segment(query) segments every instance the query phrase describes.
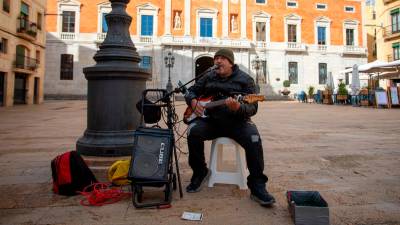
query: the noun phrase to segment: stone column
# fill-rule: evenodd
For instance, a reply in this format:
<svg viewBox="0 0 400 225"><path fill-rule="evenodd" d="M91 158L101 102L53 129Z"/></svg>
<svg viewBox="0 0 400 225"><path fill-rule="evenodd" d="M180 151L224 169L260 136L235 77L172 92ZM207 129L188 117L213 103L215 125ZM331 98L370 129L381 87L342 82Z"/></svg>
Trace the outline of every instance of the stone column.
<svg viewBox="0 0 400 225"><path fill-rule="evenodd" d="M164 35L171 35L171 0L165 0L165 20L164 22L165 26L164 30L165 29Z"/></svg>
<svg viewBox="0 0 400 225"><path fill-rule="evenodd" d="M241 18L240 21L240 25L241 39L247 39L246 22L247 22L246 18L247 16L246 9L247 11L246 4L246 0L240 0L240 5L241 3L240 10L240 14Z"/></svg>
<svg viewBox="0 0 400 225"><path fill-rule="evenodd" d="M186 36L190 36L190 27L191 11L191 0L185 0L184 7L185 14L184 23L184 28L185 30L184 35ZM194 19L196 19L196 17L194 14Z"/></svg>
<svg viewBox="0 0 400 225"><path fill-rule="evenodd" d="M230 23L229 12L229 1L227 0L223 0L222 4L222 38L228 38L229 27Z"/></svg>
<svg viewBox="0 0 400 225"><path fill-rule="evenodd" d="M140 58L132 41L129 32L129 27L132 19L126 12L126 6L130 0L110 0L112 6L112 10L106 17L107 24L109 28L105 40L100 46L94 57L96 65L84 68L83 71L88 82L87 105L87 128L82 136L77 142L76 147L78 152L84 155L93 156L126 156L131 154L134 140L133 136L140 120L140 115L134 105L140 100L142 91L146 88L146 81L151 77L148 71L139 68L138 65Z"/></svg>

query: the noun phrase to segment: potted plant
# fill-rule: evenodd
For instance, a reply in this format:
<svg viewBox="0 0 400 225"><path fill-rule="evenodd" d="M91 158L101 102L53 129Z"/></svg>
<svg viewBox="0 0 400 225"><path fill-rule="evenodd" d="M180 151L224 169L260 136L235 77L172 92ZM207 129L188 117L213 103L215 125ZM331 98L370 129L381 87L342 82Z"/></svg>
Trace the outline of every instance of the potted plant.
<svg viewBox="0 0 400 225"><path fill-rule="evenodd" d="M344 83L340 83L338 87L338 91L336 99L339 101L346 101L348 98L348 91L345 84Z"/></svg>
<svg viewBox="0 0 400 225"><path fill-rule="evenodd" d="M308 89L308 98L310 101L311 104L311 99L314 99L314 92L315 88L312 86L311 85Z"/></svg>
<svg viewBox="0 0 400 225"><path fill-rule="evenodd" d="M290 81L288 80L284 80L283 83L284 88L281 92L282 94L286 96L290 94L290 90L287 89L290 87Z"/></svg>

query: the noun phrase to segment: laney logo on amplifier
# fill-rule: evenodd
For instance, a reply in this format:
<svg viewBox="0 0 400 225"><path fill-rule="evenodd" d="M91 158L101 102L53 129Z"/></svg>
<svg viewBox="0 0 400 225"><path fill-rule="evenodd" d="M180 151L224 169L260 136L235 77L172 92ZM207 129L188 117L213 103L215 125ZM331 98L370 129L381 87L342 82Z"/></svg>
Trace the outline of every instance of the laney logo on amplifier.
<svg viewBox="0 0 400 225"><path fill-rule="evenodd" d="M165 143L161 143L160 151L159 155L158 164L162 165L161 164L163 163L164 155Z"/></svg>

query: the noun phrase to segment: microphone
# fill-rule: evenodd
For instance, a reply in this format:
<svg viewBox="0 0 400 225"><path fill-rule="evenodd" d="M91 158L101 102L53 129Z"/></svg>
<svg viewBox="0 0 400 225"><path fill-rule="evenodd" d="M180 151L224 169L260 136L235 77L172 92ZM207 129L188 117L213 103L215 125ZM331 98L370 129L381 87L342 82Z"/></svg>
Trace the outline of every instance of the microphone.
<svg viewBox="0 0 400 225"><path fill-rule="evenodd" d="M208 69L210 70L215 70L219 69L220 65L216 64L214 65L213 66Z"/></svg>
<svg viewBox="0 0 400 225"><path fill-rule="evenodd" d="M187 91L186 85L185 87L179 79L178 84L178 88L176 88L178 91L185 95L186 94L188 90Z"/></svg>

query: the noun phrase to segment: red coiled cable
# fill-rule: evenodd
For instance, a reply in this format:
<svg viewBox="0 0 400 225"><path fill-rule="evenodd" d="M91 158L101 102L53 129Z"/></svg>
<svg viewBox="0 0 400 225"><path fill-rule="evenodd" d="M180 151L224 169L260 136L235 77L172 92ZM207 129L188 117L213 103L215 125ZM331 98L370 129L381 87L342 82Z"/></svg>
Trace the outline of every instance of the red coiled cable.
<svg viewBox="0 0 400 225"><path fill-rule="evenodd" d="M121 187L112 187L111 183L93 183L93 184L86 186L80 194L84 196L85 198L80 201L80 204L84 206L101 206L107 204L111 204L119 201L126 198L130 197L132 194L131 192L124 192ZM87 191L91 189L93 190L91 191Z"/></svg>

